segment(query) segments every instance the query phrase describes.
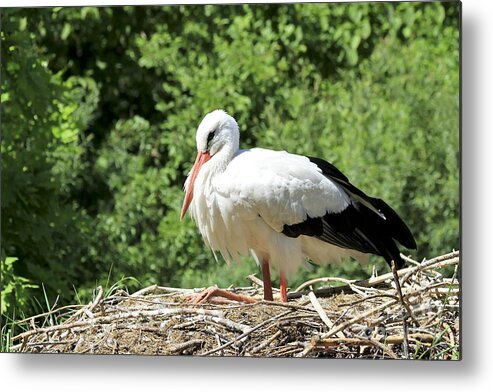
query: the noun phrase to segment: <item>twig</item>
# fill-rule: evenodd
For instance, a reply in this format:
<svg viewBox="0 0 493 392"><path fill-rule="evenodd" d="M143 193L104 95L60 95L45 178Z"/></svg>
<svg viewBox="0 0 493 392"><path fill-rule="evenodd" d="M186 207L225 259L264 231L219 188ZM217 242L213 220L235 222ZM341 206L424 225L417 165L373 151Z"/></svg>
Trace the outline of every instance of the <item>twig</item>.
<svg viewBox="0 0 493 392"><path fill-rule="evenodd" d="M313 339L311 344L313 349L325 348L334 347L341 345L354 346L360 346L371 345L376 346L382 350L386 354L393 359L397 359L397 356L391 351L383 344L373 339L357 337L355 338L329 338L317 340L318 339Z"/></svg>
<svg viewBox="0 0 493 392"><path fill-rule="evenodd" d="M459 251L455 251L450 253L436 257L426 261L423 261L419 266L415 267L408 271L407 271L402 280L403 283L406 282L409 277L413 274L419 271L423 271L427 269L432 266L438 267L436 265L444 266L458 264L459 260ZM403 271L405 270L400 270Z"/></svg>
<svg viewBox="0 0 493 392"><path fill-rule="evenodd" d="M282 355L286 356L290 354L293 354L300 351L301 349L302 351L304 347L300 347L298 346L294 347L290 346L285 346L281 347L278 347L276 351L275 349L272 353L271 351L270 355L272 357L280 356Z"/></svg>
<svg viewBox="0 0 493 392"><path fill-rule="evenodd" d="M421 264L417 261L413 259L408 256L401 253L400 254L401 258L409 263L410 263L414 265L418 265Z"/></svg>
<svg viewBox="0 0 493 392"><path fill-rule="evenodd" d="M204 340L200 339L193 339L195 340L190 340L183 343L180 343L173 346L169 351L173 354L178 354L190 348L198 346L202 346L204 342Z"/></svg>
<svg viewBox="0 0 493 392"><path fill-rule="evenodd" d="M214 316L204 316L203 319L205 321L209 321L213 323L218 324L227 328L231 330L243 333L247 333L250 329L251 328L247 326L242 324L237 323L225 318Z"/></svg>
<svg viewBox="0 0 493 392"><path fill-rule="evenodd" d="M150 286L142 289L129 296L131 297L135 297L142 296L151 292L161 291L168 292L175 292L190 293L195 291L194 289L182 288L176 288L161 286L155 284L155 285Z"/></svg>
<svg viewBox="0 0 493 392"><path fill-rule="evenodd" d="M312 290L308 295L311 302L314 308L317 312L322 320L329 329L330 330L334 328L333 324L328 317L326 313L320 304ZM346 337L342 331L339 331L335 334L339 337L342 338Z"/></svg>
<svg viewBox="0 0 493 392"><path fill-rule="evenodd" d="M212 354L225 348L242 339L250 334L256 330L271 322L276 320L292 312L292 310L289 310L285 312L277 315L268 319L252 328L248 331L238 336L234 339L221 346L218 347L201 354L199 355L202 356L207 356Z"/></svg>
<svg viewBox="0 0 493 392"><path fill-rule="evenodd" d="M70 321L74 320L83 313L88 310L91 312L99 303L101 300L103 296L104 291L101 285L97 287L98 292L94 300L92 301L84 307L80 309L66 320L67 323L72 322Z"/></svg>
<svg viewBox="0 0 493 392"><path fill-rule="evenodd" d="M88 326L103 324L109 324L123 319L149 317L154 317L178 314L192 314L211 315L219 317L222 317L222 312L199 308L175 308L173 309L160 309L136 311L119 313L114 315L100 317L96 317L91 319L77 321L72 323L66 323L24 332L12 338L13 341L19 339L30 336L36 333L48 333L65 329L71 329Z"/></svg>
<svg viewBox="0 0 493 392"><path fill-rule="evenodd" d="M248 274L248 279L249 279L254 283L258 285L259 287L263 287L263 281L255 276L256 275L251 274L249 276Z"/></svg>
<svg viewBox="0 0 493 392"><path fill-rule="evenodd" d="M279 329L276 333L267 339L263 341L252 349L249 353L250 354L254 354L258 352L269 345L282 334L282 331L280 330Z"/></svg>
<svg viewBox="0 0 493 392"><path fill-rule="evenodd" d="M294 290L294 292L299 292L305 288L317 283L326 282L339 282L347 284L353 283L356 281L342 278L334 277L320 277L322 278L317 278L310 280L307 281L303 283Z"/></svg>
<svg viewBox="0 0 493 392"><path fill-rule="evenodd" d="M301 303L300 305L287 302L268 301L262 300L253 305L262 304L272 306L288 308L293 310L297 310L314 313L314 309L308 308L305 306L311 301L306 301Z"/></svg>
<svg viewBox="0 0 493 392"><path fill-rule="evenodd" d="M88 305L80 305L76 304L74 305L68 305L46 312L26 318L23 319L18 321L14 321L15 324L21 324L41 317L51 315L49 314L57 313L61 311L67 309L80 308L84 308Z"/></svg>
<svg viewBox="0 0 493 392"><path fill-rule="evenodd" d="M372 345L378 347L388 356L393 359L397 359L397 356L391 351L383 344L375 340L367 338L329 338L321 339L318 337L314 337L311 342L307 345L303 351L296 356L299 357L304 357L308 354L315 349L334 347L342 345L352 346L359 346Z"/></svg>
<svg viewBox="0 0 493 392"><path fill-rule="evenodd" d="M403 316L402 320L403 326L403 337L404 335L403 346L404 358L409 359L409 352L408 333L407 318L411 315L411 311L408 306L405 302L403 297L396 266L393 259L391 262L391 267L396 287L396 290L398 294L399 300L403 308Z"/></svg>
<svg viewBox="0 0 493 392"><path fill-rule="evenodd" d="M424 262L418 266L405 268L398 270L398 277L405 276L402 280L403 283L412 275L419 271L423 271L433 267L442 267L457 264L459 260L457 256L459 252L454 252L441 256ZM350 283L358 287L373 287L383 283L389 279L393 279L394 276L392 272L391 272L386 274L359 281L353 280L349 280ZM317 297L321 297L333 295L350 289L349 284L343 286L320 288L322 289L313 290ZM295 299L307 294L307 292L296 291L288 293L288 299Z"/></svg>
<svg viewBox="0 0 493 392"><path fill-rule="evenodd" d="M378 298L394 298L395 300L395 295L383 293L382 294L378 294L370 296L365 297L361 299L353 301L349 303L341 303L336 306L340 307L344 307L353 306L370 300Z"/></svg>
<svg viewBox="0 0 493 392"><path fill-rule="evenodd" d="M397 301L394 299L369 310L363 313L362 313L355 317L333 328L328 332L321 335L322 338L329 337L357 322L362 319L367 317L372 314L380 311L394 304Z"/></svg>

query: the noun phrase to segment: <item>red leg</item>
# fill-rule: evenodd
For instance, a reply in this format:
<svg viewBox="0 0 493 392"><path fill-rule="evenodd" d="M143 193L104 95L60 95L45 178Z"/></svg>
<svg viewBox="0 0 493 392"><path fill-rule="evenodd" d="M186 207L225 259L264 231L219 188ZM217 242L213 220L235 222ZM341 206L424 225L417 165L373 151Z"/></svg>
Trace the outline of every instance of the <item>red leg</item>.
<svg viewBox="0 0 493 392"><path fill-rule="evenodd" d="M263 278L264 290L264 300L273 301L272 284L271 285L270 271L268 259L263 259L261 265Z"/></svg>
<svg viewBox="0 0 493 392"><path fill-rule="evenodd" d="M280 287L281 301L284 302L288 302L287 293L287 282L284 274L281 270L280 275Z"/></svg>

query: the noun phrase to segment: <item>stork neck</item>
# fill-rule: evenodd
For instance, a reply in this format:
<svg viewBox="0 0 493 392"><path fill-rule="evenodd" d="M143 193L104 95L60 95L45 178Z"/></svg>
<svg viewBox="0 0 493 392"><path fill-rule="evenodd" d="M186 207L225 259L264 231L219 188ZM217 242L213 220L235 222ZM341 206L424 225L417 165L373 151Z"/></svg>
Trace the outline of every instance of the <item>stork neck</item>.
<svg viewBox="0 0 493 392"><path fill-rule="evenodd" d="M211 174L220 173L224 172L229 164L233 158L237 150L237 147L236 149L229 145L226 145L212 157L210 161L211 169Z"/></svg>

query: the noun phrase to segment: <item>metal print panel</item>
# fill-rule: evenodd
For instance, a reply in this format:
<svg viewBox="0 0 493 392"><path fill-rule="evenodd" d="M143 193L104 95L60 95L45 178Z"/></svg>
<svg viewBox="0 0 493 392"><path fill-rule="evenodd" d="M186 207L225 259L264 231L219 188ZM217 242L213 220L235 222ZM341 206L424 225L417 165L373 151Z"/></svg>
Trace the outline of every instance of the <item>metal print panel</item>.
<svg viewBox="0 0 493 392"><path fill-rule="evenodd" d="M105 354L450 360L461 359L459 234L460 110L460 2L361 2L331 3L19 8L2 8L2 96L2 244L2 352Z"/></svg>

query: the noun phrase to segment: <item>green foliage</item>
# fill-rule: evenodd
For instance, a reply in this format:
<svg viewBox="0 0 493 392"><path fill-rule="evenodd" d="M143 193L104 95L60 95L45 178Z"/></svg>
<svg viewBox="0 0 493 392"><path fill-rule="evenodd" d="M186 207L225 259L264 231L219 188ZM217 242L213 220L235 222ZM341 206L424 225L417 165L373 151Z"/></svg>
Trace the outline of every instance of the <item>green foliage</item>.
<svg viewBox="0 0 493 392"><path fill-rule="evenodd" d="M95 284L123 282L131 289L153 283L178 286L246 285L245 275L259 271L251 259L240 267L216 263L190 219L178 222L184 180L195 154L195 130L202 117L211 110L223 107L239 121L243 148L260 146L319 156L334 163L368 194L383 198L400 213L416 236L419 248L415 258L429 257L459 247L459 94L458 3L424 3L408 2L271 5L193 6L14 9L2 11L2 248L5 254L19 258L13 265L15 275L46 286L48 296L62 294L62 303L75 294L89 298ZM290 284L294 286L306 278L328 273L348 277L366 278L373 267L346 263L308 271L301 271ZM379 271L386 271L385 263L375 257Z"/></svg>
<svg viewBox="0 0 493 392"><path fill-rule="evenodd" d="M77 201L68 201L71 182L75 180L77 161L83 152L79 141L80 124L77 114L83 106L74 94L72 82L64 82L59 75L53 75L34 44L35 36L25 29L25 18L20 18L19 13L12 10L5 10L2 14L2 138L1 148L2 154L2 204L1 208L2 230L2 254L16 257L16 262L3 278L15 276L19 284L29 279L37 285L44 282L51 294L68 295L77 272L84 237L81 232L84 221L84 212L77 210ZM27 305L28 289L16 293L17 306L21 308ZM10 307L6 304L2 311ZM25 288L34 288L26 284Z"/></svg>
<svg viewBox="0 0 493 392"><path fill-rule="evenodd" d="M12 306L15 306L21 309L25 308L28 304L28 293L29 289L39 287L29 282L29 280L23 277L15 275L13 265L19 259L11 257L6 257L4 261L2 257L1 264L1 274L2 278L1 287L1 314L7 314Z"/></svg>

